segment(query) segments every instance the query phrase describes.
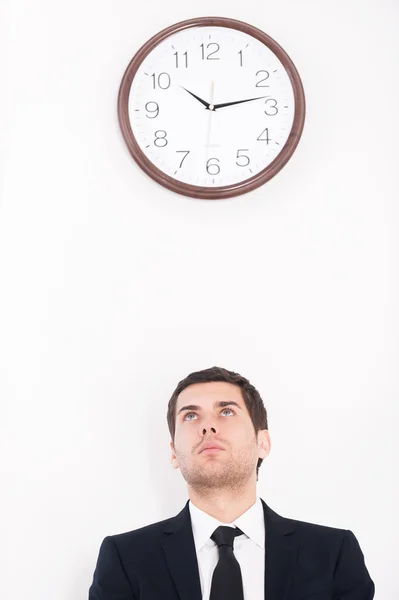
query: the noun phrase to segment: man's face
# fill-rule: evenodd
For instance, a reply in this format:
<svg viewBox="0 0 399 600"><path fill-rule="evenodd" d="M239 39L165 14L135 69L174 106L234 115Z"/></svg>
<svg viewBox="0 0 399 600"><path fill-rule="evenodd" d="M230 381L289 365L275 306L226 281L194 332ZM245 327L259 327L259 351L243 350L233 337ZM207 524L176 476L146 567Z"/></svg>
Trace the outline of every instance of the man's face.
<svg viewBox="0 0 399 600"><path fill-rule="evenodd" d="M256 434L239 386L225 382L207 382L190 385L181 392L177 400L176 411L176 425L174 445L171 441L172 456L171 461L174 468L180 468L183 476L187 483L195 488L205 489L242 486L252 478L256 481L256 466L259 458L265 458L270 451L270 439L267 429ZM214 451L201 451L208 442L220 445L222 449Z"/></svg>

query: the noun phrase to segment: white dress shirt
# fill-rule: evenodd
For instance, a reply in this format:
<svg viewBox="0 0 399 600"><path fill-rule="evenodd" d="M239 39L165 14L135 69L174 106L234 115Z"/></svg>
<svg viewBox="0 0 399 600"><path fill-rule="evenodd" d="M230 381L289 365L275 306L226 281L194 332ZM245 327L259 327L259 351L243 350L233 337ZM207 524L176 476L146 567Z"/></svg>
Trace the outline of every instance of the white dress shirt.
<svg viewBox="0 0 399 600"><path fill-rule="evenodd" d="M234 554L240 565L243 583L244 600L264 600L265 594L265 528L263 507L260 499L257 495L256 502L232 523L222 523L197 507L190 500L189 505L193 534L199 570L202 595L202 600L209 600L213 571L219 559L219 552L217 544L210 537L217 527L222 526L238 527L245 534L234 538Z"/></svg>

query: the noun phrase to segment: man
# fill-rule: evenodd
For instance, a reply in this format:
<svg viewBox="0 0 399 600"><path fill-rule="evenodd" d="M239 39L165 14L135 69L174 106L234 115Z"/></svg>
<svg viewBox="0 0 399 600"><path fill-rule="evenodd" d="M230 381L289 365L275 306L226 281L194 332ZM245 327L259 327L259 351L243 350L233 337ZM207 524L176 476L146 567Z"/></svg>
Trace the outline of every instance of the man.
<svg viewBox="0 0 399 600"><path fill-rule="evenodd" d="M174 468L179 468L187 484L189 500L177 516L125 533L105 537L101 545L88 600L307 600L373 600L374 586L364 562L364 556L352 531L303 522L278 516L256 493L258 470L271 447L266 410L259 394L246 378L222 368L214 367L191 374L179 383L169 402L167 416L171 439L171 461Z"/></svg>

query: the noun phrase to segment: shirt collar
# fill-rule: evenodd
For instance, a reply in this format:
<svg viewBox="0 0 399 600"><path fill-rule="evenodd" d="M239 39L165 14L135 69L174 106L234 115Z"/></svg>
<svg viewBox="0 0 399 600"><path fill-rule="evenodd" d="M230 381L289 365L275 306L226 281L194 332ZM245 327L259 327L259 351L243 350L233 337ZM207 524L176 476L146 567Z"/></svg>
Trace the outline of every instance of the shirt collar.
<svg viewBox="0 0 399 600"><path fill-rule="evenodd" d="M198 551L205 545L216 528L222 525L235 526L242 530L244 534L252 540L264 550L265 544L265 533L264 512L260 497L256 496L256 502L232 523L222 523L193 504L190 499L189 504L190 515L196 552Z"/></svg>

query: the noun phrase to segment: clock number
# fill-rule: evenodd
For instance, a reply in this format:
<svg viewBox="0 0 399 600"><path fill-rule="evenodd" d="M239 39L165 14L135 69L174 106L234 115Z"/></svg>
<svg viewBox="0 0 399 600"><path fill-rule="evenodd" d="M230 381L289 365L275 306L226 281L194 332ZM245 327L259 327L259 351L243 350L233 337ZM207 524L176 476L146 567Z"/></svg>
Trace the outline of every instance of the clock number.
<svg viewBox="0 0 399 600"><path fill-rule="evenodd" d="M160 148L165 147L168 143L167 139L166 138L167 134L166 131L162 130L158 130L155 132L155 136L154 145Z"/></svg>
<svg viewBox="0 0 399 600"><path fill-rule="evenodd" d="M267 108L265 111L264 111L266 115L271 116L275 116L278 112L277 104L277 100L269 98L265 101L266 106L268 102L274 103L271 107L270 105L270 110L275 112L268 112Z"/></svg>
<svg viewBox="0 0 399 600"><path fill-rule="evenodd" d="M257 76L260 74L266 74L266 78L265 76L264 78L259 80L256 84L256 87L269 87L269 85L268 84L260 85L269 78L269 72L265 70L261 70L257 72L256 75Z"/></svg>
<svg viewBox="0 0 399 600"><path fill-rule="evenodd" d="M202 50L202 60L218 60L221 58L217 57L213 57L213 55L217 53L220 49L220 48L219 44L212 42L214 43L208 43L206 47L209 50L211 46L216 46L216 49L211 52L206 56L205 55L205 45L203 44L200 45Z"/></svg>
<svg viewBox="0 0 399 600"><path fill-rule="evenodd" d="M250 163L250 159L247 155L239 154L242 152L247 152L250 150L246 149L240 149L237 151L237 155L236 157L237 159L236 164L241 167L244 167L249 165ZM239 162L239 159L242 159L247 162Z"/></svg>
<svg viewBox="0 0 399 600"><path fill-rule="evenodd" d="M210 164L210 161L217 161L217 163L219 163L219 159L217 158L211 158L207 161L206 165L206 169L208 173L209 174L215 176L213 175L218 175L220 172L220 168L219 164L213 163L214 164ZM212 172L211 170L212 168Z"/></svg>
<svg viewBox="0 0 399 600"><path fill-rule="evenodd" d="M187 157L190 152L191 151L175 151L178 153L182 153L186 155L182 158L180 165L179 166L180 169L182 166L184 161Z"/></svg>
<svg viewBox="0 0 399 600"><path fill-rule="evenodd" d="M147 118L153 119L157 117L159 113L159 106L156 102L150 101L145 104L145 109L149 114L146 115ZM152 109L151 109L151 105L156 107Z"/></svg>
<svg viewBox="0 0 399 600"><path fill-rule="evenodd" d="M238 53L240 56L240 65L242 68L243 64L243 52L241 49Z"/></svg>
<svg viewBox="0 0 399 600"><path fill-rule="evenodd" d="M150 76L153 80L153 87L155 90L157 86L157 84L159 88L164 90L169 88L171 84L171 80L169 74L164 72L158 75L158 77L156 77L155 73Z"/></svg>
<svg viewBox="0 0 399 600"><path fill-rule="evenodd" d="M265 128L261 133L257 139L257 141L265 141L268 145L270 140L269 136L268 129L269 128ZM265 137L261 137L263 136L264 133L265 135Z"/></svg>
<svg viewBox="0 0 399 600"><path fill-rule="evenodd" d="M176 68L179 68L179 54L180 53L176 52L174 54L176 62ZM185 66L187 69L188 65L188 55L187 51L183 53L182 56L185 57Z"/></svg>

